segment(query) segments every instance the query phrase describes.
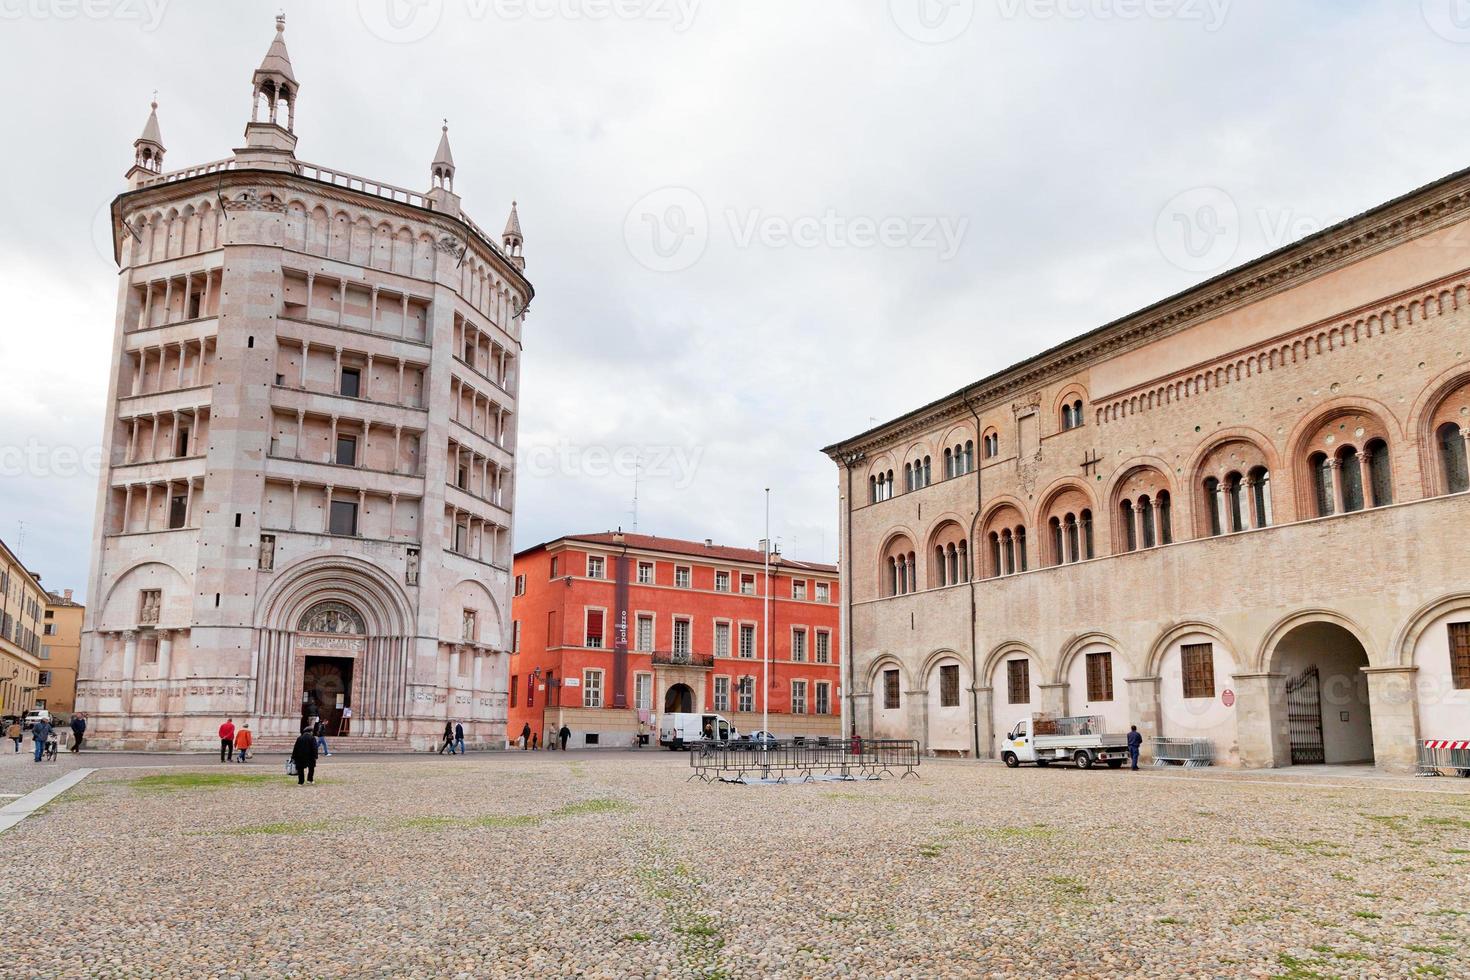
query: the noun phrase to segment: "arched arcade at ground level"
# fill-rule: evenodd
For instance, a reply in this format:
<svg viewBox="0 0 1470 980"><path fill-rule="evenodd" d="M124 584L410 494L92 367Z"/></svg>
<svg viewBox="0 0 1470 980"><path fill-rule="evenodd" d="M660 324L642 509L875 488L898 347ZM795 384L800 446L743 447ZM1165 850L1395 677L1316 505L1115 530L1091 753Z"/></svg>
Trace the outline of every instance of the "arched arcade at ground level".
<svg viewBox="0 0 1470 980"><path fill-rule="evenodd" d="M1383 614L1385 602L1365 604L1360 621L1340 610L1310 607L1281 616L1254 636L1234 625L1192 621L1174 624L1145 639L1139 631L1078 633L1053 646L1017 639L992 642L972 659L967 643L917 653L878 651L855 663L851 721L859 732L873 736L917 739L927 753L988 757L1017 719L1033 711L1064 715L1101 715L1110 729L1125 731L1134 723L1148 736L1210 739L1218 765L1252 768L1323 764L1367 764L1400 771L1414 767L1419 739L1470 738L1470 591L1449 594L1393 619Z"/></svg>

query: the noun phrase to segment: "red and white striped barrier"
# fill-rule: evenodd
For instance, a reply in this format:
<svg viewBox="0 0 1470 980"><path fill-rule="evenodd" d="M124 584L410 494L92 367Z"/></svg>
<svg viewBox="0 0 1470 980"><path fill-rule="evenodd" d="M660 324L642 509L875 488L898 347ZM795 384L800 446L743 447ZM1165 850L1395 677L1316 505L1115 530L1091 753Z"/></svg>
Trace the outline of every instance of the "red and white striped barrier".
<svg viewBox="0 0 1470 980"><path fill-rule="evenodd" d="M1428 776L1455 774L1470 778L1470 739L1428 739L1420 741L1418 756L1418 774Z"/></svg>
<svg viewBox="0 0 1470 980"><path fill-rule="evenodd" d="M1424 747L1431 749L1463 750L1470 749L1470 740L1424 740Z"/></svg>

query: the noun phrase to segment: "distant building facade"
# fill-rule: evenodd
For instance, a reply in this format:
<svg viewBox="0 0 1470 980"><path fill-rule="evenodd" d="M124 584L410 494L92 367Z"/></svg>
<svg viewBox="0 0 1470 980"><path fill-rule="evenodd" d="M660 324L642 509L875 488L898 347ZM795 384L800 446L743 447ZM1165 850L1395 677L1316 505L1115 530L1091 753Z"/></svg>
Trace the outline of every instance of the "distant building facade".
<svg viewBox="0 0 1470 980"><path fill-rule="evenodd" d="M42 636L39 654L40 668L36 706L45 708L54 714L65 716L74 713L77 678L85 607L74 600L72 590L68 589L60 593L48 593L43 615Z"/></svg>
<svg viewBox="0 0 1470 980"><path fill-rule="evenodd" d="M1470 172L1457 174L1065 344L825 450L837 462L851 622L850 709L859 729L983 757L999 756L1010 726L1027 711L1102 715L1112 728L1211 741L1218 762L1257 767L1371 761L1391 770L1413 766L1418 738L1470 738L1470 505L1466 442L1470 435Z"/></svg>
<svg viewBox="0 0 1470 980"><path fill-rule="evenodd" d="M42 666L40 659L43 615L48 595L37 576L30 572L4 542L0 540L0 715L19 716L35 707Z"/></svg>
<svg viewBox="0 0 1470 980"><path fill-rule="evenodd" d="M121 272L88 611L77 696L98 745L209 745L223 716L250 722L261 744L288 738L319 716L331 731L387 747L432 744L447 718L462 721L470 742L503 745L520 352L525 310L532 297L515 208L498 243L461 211L446 125L433 160L427 193L404 189L298 160L293 118L300 93L278 17L275 37L252 81L254 108L242 146L224 160L167 172L156 112L136 143L128 189L112 205L114 240Z"/></svg>
<svg viewBox="0 0 1470 980"><path fill-rule="evenodd" d="M839 595L837 568L773 556L767 580L762 551L631 533L612 532L565 537L519 552L516 557L509 714L512 739L527 725L542 739L565 725L574 733L570 746L634 744L640 734L656 745L657 718L668 712L718 712L743 732L758 730L768 709L770 730L780 737L840 734ZM769 593L769 626L763 626L764 597ZM768 681L765 660L770 636Z"/></svg>

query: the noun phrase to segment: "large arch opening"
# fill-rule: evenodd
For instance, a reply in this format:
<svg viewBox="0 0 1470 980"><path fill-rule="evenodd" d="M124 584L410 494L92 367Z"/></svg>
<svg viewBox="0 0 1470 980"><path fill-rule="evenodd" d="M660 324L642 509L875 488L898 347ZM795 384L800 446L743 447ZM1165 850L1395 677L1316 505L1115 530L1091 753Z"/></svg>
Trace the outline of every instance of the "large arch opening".
<svg viewBox="0 0 1470 980"><path fill-rule="evenodd" d="M664 709L665 713L691 713L695 710L694 705L694 692L688 684L678 683L670 686L667 690L665 697Z"/></svg>
<svg viewBox="0 0 1470 980"><path fill-rule="evenodd" d="M1362 670L1370 664L1362 643L1346 628L1333 622L1313 621L1295 626L1278 641L1271 657L1271 672L1285 676L1283 703L1272 706L1276 725L1289 736L1277 744L1276 765L1373 763L1374 759L1372 724L1367 677Z"/></svg>

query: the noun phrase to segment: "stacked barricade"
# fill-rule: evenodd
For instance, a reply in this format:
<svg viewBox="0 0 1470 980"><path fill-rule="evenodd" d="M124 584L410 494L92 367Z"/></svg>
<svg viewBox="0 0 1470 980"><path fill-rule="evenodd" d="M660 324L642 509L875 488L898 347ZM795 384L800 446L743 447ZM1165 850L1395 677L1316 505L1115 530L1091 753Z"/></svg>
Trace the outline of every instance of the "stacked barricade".
<svg viewBox="0 0 1470 980"><path fill-rule="evenodd" d="M1153 755L1153 766L1160 767L1204 768L1213 766L1214 758L1213 742L1207 738L1176 738L1154 737L1152 741Z"/></svg>
<svg viewBox="0 0 1470 980"><path fill-rule="evenodd" d="M740 742L701 742L690 747L691 780L737 782L769 782L870 779L918 777L919 745L917 741L902 740L817 738L813 739Z"/></svg>
<svg viewBox="0 0 1470 980"><path fill-rule="evenodd" d="M1432 740L1420 740L1418 754L1418 774L1422 776L1433 776L1457 774L1463 777L1470 777L1470 740Z"/></svg>

